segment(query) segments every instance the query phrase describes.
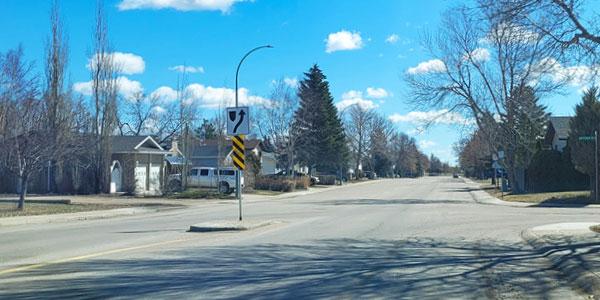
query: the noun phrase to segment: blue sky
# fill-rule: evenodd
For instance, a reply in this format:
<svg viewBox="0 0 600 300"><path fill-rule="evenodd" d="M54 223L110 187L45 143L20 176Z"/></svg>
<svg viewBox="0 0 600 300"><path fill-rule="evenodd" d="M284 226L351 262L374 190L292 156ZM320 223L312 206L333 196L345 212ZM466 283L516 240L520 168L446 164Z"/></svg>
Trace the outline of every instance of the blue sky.
<svg viewBox="0 0 600 300"><path fill-rule="evenodd" d="M393 116L399 129L414 136L426 153L433 153L446 161L456 162L451 145L467 132L462 126L438 124L419 134L415 132L415 119L426 116L428 112L416 112L406 101L408 94L402 76L409 69L430 58L420 50L419 37L424 31L434 31L438 25L441 13L455 2L439 0L422 1L272 0L239 1L231 0L171 0L175 8L161 8L153 4L170 1L143 0L107 0L105 4L109 25L109 35L115 52L119 52L124 65L123 84L129 91L142 89L148 95L159 89L168 98L169 88L175 88L178 75L175 67L183 65L194 68L195 73L189 73L189 83L193 84L201 105L200 113L207 118L214 115L215 95L229 95L235 83L235 68L240 58L247 50L259 45L271 44L276 48L263 50L252 55L243 66L240 77L240 86L246 88L244 98L249 104L258 103L268 97L273 80L287 78L289 82L302 78L302 74L314 63L319 64L329 80L332 93L341 108L346 103L358 102L373 107L387 117ZM36 62L37 69L41 74L44 45L48 32L50 1L32 0L3 0L0 4L0 53L22 44L27 58ZM95 1L60 1L61 12L69 38L70 55L69 68L69 81L83 93L90 76L86 65L91 55L91 38L94 21ZM571 115L580 95L574 89L567 95L543 99L554 115ZM214 7L206 7L208 2L215 3Z"/></svg>

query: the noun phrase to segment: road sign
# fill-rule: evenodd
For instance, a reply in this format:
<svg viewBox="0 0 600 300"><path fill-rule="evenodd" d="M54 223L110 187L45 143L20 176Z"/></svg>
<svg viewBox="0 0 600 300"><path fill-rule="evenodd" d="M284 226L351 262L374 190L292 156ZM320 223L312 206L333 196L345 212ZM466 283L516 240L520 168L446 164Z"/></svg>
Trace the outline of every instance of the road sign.
<svg viewBox="0 0 600 300"><path fill-rule="evenodd" d="M229 136L244 135L249 135L249 114L248 107L228 107L227 110L227 133Z"/></svg>
<svg viewBox="0 0 600 300"><path fill-rule="evenodd" d="M581 141L591 141L595 140L595 137L593 136L582 136L578 137L578 140Z"/></svg>
<svg viewBox="0 0 600 300"><path fill-rule="evenodd" d="M238 170L243 171L245 168L244 137L243 135L237 135L232 137L232 143L233 149L231 153L231 155L232 161L234 165Z"/></svg>

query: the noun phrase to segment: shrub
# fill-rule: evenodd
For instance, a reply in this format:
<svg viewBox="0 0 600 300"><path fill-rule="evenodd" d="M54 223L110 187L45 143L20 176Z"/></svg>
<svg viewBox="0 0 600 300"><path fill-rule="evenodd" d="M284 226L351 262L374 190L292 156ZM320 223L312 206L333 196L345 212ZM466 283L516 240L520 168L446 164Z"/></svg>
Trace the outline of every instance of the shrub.
<svg viewBox="0 0 600 300"><path fill-rule="evenodd" d="M320 175L318 176L319 180L319 184L326 185L335 185L336 181L336 175Z"/></svg>
<svg viewBox="0 0 600 300"><path fill-rule="evenodd" d="M308 189L310 185L311 181L310 182L310 177L306 176L303 176L295 178L295 188L298 189Z"/></svg>
<svg viewBox="0 0 600 300"><path fill-rule="evenodd" d="M296 185L296 181L284 178L257 177L255 183L255 189L264 190L278 191L285 192L290 192L294 190Z"/></svg>
<svg viewBox="0 0 600 300"><path fill-rule="evenodd" d="M564 149L568 151L561 153L555 150L543 150L536 153L533 158L527 171L529 190L531 192L546 192L572 190L578 190L587 188L587 176L575 170L570 158L568 149Z"/></svg>

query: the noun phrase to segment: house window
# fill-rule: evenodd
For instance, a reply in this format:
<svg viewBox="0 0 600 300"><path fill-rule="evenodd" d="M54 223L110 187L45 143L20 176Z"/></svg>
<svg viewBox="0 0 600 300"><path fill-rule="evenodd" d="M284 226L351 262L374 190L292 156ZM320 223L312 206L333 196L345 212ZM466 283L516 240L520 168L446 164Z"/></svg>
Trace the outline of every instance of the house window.
<svg viewBox="0 0 600 300"><path fill-rule="evenodd" d="M198 169L193 169L190 171L190 175L193 176L197 176L198 174Z"/></svg>
<svg viewBox="0 0 600 300"><path fill-rule="evenodd" d="M208 176L209 172L209 170L207 169L201 169L200 172L200 176Z"/></svg>

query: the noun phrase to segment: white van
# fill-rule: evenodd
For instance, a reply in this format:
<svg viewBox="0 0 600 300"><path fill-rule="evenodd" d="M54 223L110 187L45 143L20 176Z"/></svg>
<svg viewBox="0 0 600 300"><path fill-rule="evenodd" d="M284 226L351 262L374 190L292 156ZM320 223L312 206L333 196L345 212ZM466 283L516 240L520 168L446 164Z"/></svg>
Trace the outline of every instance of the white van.
<svg viewBox="0 0 600 300"><path fill-rule="evenodd" d="M209 167L194 167L190 169L187 178L187 186L190 187L218 188L219 192L226 194L230 194L235 191L236 181L236 170L232 168L223 168L219 169L217 174L217 168ZM181 174L169 175L168 186L171 191L182 189L182 181ZM241 175L241 187L244 188L244 179Z"/></svg>

